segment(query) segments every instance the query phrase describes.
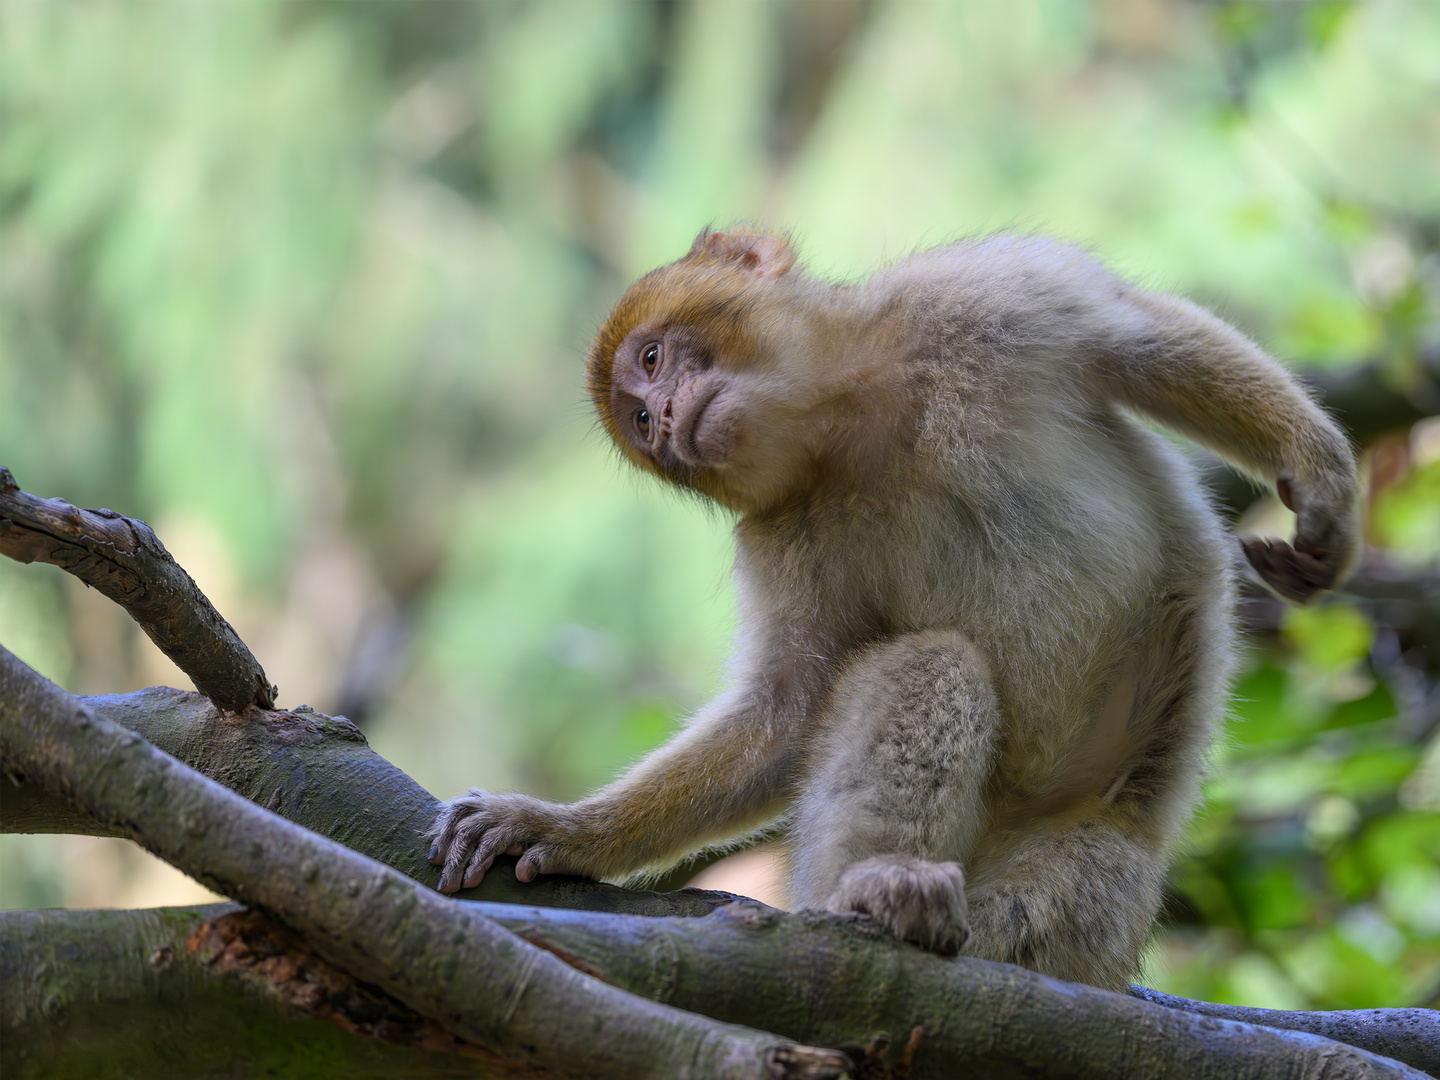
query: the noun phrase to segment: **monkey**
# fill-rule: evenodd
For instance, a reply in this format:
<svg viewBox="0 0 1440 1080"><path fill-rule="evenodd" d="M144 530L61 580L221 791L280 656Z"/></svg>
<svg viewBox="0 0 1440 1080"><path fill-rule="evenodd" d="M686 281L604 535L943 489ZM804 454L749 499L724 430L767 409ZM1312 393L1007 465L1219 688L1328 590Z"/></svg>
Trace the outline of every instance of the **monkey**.
<svg viewBox="0 0 1440 1080"><path fill-rule="evenodd" d="M1200 778L1236 660L1235 599L1240 553L1278 594L1301 604L1340 582L1358 554L1357 464L1348 438L1281 365L1233 327L1188 300L1126 284L1080 248L1042 237L999 233L914 253L857 282L835 283L805 271L788 237L742 227L701 233L685 256L638 279L601 326L585 359L586 385L605 431L628 461L733 513L739 622L728 686L672 738L607 787L571 805L476 790L445 803L430 836L442 892L477 885L500 852L518 855L517 878L562 872L628 881L780 822L789 840L789 899L797 908L863 914L923 949L1017 964L1062 979L1122 990L1137 969L1160 905L1169 856L1198 801ZM1211 449L1277 493L1297 515L1294 541L1249 539L1237 546L1180 449L1141 417Z"/></svg>

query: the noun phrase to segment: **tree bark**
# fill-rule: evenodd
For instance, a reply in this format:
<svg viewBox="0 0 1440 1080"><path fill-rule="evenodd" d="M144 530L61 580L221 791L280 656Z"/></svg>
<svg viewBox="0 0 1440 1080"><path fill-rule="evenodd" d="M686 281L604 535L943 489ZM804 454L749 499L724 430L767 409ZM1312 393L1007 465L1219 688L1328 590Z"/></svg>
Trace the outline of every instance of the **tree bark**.
<svg viewBox="0 0 1440 1080"><path fill-rule="evenodd" d="M1313 1011L1273 1010L1220 1004L1179 997L1143 987L1131 986L1131 995L1171 1008L1278 1029L1303 1031L1365 1049L1403 1062L1434 1076L1440 1076L1440 1013L1426 1008Z"/></svg>

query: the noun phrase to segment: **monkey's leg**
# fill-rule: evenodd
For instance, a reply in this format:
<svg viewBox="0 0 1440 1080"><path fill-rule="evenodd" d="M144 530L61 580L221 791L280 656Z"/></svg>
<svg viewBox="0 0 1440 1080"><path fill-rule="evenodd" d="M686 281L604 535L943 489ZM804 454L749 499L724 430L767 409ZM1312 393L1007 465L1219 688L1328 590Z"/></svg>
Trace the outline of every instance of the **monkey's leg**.
<svg viewBox="0 0 1440 1080"><path fill-rule="evenodd" d="M948 955L957 952L967 937L965 879L959 861L966 857L983 825L982 797L995 757L1002 717L984 658L969 639L957 632L930 631L892 641L863 654L837 683L825 733L818 744L811 777L797 807L792 855L794 900L803 907L866 912L904 938Z"/></svg>
<svg viewBox="0 0 1440 1080"><path fill-rule="evenodd" d="M970 937L963 951L968 955L1020 965L1062 979L1122 991L1135 972L1161 901L1166 862L1162 844L1146 842L1147 830L1135 820L1136 803L1107 805L1097 798L1065 814L1040 819L986 839L967 867Z"/></svg>

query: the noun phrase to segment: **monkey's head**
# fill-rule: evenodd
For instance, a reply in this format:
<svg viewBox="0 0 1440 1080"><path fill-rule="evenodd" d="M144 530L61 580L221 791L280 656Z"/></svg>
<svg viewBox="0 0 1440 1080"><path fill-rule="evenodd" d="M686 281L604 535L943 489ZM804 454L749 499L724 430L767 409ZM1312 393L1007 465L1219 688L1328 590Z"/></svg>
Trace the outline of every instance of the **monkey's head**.
<svg viewBox="0 0 1440 1080"><path fill-rule="evenodd" d="M599 330L586 359L586 387L610 436L629 460L668 481L700 492L735 510L752 511L770 506L801 484L809 464L810 444L806 428L812 379L805 378L809 348L801 297L813 285L794 265L795 257L788 240L745 229L716 232L703 230L685 256L646 275L629 288Z"/></svg>

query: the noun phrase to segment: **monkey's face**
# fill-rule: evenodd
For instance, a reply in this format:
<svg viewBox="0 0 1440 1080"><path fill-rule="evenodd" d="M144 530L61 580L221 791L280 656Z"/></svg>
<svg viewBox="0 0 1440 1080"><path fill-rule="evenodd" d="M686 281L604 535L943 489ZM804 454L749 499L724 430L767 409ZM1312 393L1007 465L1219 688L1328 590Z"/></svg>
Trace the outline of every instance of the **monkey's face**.
<svg viewBox="0 0 1440 1080"><path fill-rule="evenodd" d="M804 457L795 438L794 401L788 401L774 364L761 362L753 355L726 355L707 340L704 331L687 325L652 322L630 332L616 351L609 379L608 418L612 435L630 459L670 481L702 492L739 511L760 509L784 495L796 482Z"/></svg>
<svg viewBox="0 0 1440 1080"><path fill-rule="evenodd" d="M699 335L687 327L658 325L640 326L628 336L617 351L611 371L610 406L618 437L631 457L655 466L666 477L684 477L725 467L735 451L738 423L733 406L736 393L733 374L716 368L713 354Z"/></svg>
<svg viewBox="0 0 1440 1080"><path fill-rule="evenodd" d="M703 233L689 255L644 277L626 293L597 335L586 362L588 388L609 434L630 460L669 481L701 492L740 511L764 509L801 483L807 457L801 422L806 407L798 381L784 376L794 344L778 331L791 285L785 275L794 259L784 242L756 234Z"/></svg>

